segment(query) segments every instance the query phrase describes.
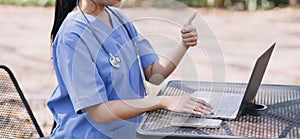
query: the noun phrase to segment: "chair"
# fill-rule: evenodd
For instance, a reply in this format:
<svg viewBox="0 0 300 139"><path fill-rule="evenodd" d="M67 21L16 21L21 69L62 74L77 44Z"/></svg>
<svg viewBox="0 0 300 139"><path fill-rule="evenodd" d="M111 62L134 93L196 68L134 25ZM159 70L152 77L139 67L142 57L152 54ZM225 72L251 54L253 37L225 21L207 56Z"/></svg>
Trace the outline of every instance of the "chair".
<svg viewBox="0 0 300 139"><path fill-rule="evenodd" d="M0 65L0 121L0 138L39 138L44 136L25 98L18 84L16 79L10 69L4 65Z"/></svg>

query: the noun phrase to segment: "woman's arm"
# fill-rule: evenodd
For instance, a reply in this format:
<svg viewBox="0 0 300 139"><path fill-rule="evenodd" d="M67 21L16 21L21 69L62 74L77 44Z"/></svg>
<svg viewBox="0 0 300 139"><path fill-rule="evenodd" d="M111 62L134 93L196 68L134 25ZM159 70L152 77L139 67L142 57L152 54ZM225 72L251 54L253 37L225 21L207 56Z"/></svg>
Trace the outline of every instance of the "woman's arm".
<svg viewBox="0 0 300 139"><path fill-rule="evenodd" d="M158 85L173 72L185 54L188 49L189 48L197 45L198 35L196 27L192 25L192 22L195 18L197 14L196 12L192 14L192 15L184 25L183 29L181 31L182 40L182 44L175 49L174 50L174 51L170 53L170 57L169 59L165 58L162 58L158 61L146 68L144 71L146 77L149 82Z"/></svg>
<svg viewBox="0 0 300 139"><path fill-rule="evenodd" d="M100 123L104 122L108 122L120 120L125 120L133 118L145 112L150 111L164 109L182 113L197 114L197 115L206 114L213 114L212 110L211 105L200 99L195 98L190 96L157 96L153 97L147 97L143 99L129 100L119 100L109 101L101 104L86 108L85 111L91 116L93 120Z"/></svg>
<svg viewBox="0 0 300 139"><path fill-rule="evenodd" d="M213 113L211 105L200 99L195 98L190 96L149 96L142 99L128 100L119 100L109 101L101 104L86 108L85 111L97 122L108 122L120 120L125 120L133 118L145 112L150 111L163 109L172 111L176 112L192 114L200 115L205 114L211 114ZM188 48L197 45L197 32L195 27L191 24L196 16L195 12L189 19L186 23L181 31L182 35L182 43L172 54L170 60L166 59L162 59L155 63L145 69L145 74L147 79L151 82L155 84L159 84L167 77L171 74L178 64L186 52Z"/></svg>

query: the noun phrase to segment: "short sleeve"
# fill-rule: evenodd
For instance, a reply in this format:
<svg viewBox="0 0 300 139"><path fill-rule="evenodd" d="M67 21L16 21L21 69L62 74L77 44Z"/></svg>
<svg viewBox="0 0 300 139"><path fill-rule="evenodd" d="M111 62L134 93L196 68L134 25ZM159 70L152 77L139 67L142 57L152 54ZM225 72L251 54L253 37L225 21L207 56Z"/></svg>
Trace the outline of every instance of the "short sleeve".
<svg viewBox="0 0 300 139"><path fill-rule="evenodd" d="M141 60L142 66L144 69L151 65L152 64L159 60L159 59L156 53L151 44L146 38L139 34L137 38L136 37L137 46L138 46L141 57Z"/></svg>
<svg viewBox="0 0 300 139"><path fill-rule="evenodd" d="M108 101L107 96L105 85L100 75L99 74L95 64L92 59L92 57L84 43L80 40L78 35L72 34L67 37L60 40L57 46L56 52L58 71L60 74L64 84L67 90L73 105L76 113L81 113L81 109L82 110L88 107L96 105Z"/></svg>

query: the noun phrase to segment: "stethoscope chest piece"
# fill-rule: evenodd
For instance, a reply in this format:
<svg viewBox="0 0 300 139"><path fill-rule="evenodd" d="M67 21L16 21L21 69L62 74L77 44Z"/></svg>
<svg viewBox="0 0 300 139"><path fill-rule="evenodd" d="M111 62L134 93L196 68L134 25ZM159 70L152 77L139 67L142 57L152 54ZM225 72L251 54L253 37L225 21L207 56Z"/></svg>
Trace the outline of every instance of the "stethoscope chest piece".
<svg viewBox="0 0 300 139"><path fill-rule="evenodd" d="M110 56L109 61L112 66L112 67L116 68L120 68L121 64L121 59L117 56Z"/></svg>

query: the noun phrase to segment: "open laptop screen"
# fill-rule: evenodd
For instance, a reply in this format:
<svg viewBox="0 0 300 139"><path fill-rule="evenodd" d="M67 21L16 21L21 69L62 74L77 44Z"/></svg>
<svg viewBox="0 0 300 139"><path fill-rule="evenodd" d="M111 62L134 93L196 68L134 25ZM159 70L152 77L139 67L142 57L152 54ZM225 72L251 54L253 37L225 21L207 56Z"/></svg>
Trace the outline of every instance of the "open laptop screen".
<svg viewBox="0 0 300 139"><path fill-rule="evenodd" d="M254 69L252 73L246 89L245 93L240 110L239 111L238 115L241 115L244 109L246 108L247 104L252 103L256 95L262 80L270 58L276 43L274 43L265 53L258 58L254 67Z"/></svg>

